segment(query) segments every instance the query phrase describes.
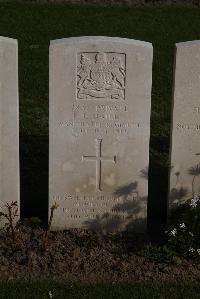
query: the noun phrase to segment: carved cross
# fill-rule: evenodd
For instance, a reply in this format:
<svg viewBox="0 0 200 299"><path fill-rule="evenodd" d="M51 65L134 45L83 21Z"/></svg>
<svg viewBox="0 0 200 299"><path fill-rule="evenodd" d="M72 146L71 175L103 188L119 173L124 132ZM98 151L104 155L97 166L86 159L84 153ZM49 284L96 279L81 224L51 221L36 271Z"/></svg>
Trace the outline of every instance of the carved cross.
<svg viewBox="0 0 200 299"><path fill-rule="evenodd" d="M96 163L96 189L100 191L102 190L101 187L101 165L102 161L112 162L116 163L116 156L112 157L102 157L101 151L102 139L96 139L96 156L82 156L82 161L95 161Z"/></svg>

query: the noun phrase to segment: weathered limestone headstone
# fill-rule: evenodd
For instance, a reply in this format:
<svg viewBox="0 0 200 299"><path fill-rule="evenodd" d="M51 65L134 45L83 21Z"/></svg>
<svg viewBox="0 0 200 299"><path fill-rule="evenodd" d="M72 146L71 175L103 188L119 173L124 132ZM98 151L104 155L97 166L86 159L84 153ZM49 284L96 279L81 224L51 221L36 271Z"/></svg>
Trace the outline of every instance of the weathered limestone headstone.
<svg viewBox="0 0 200 299"><path fill-rule="evenodd" d="M200 41L193 41L176 44L176 52L175 75L174 89L173 112L172 140L171 145L171 164L170 183L169 206L172 208L185 202L190 199L195 195L199 194L200 190Z"/></svg>
<svg viewBox="0 0 200 299"><path fill-rule="evenodd" d="M0 211L7 212L5 208L5 204L17 201L19 207L19 114L18 91L18 49L17 40L3 37L0 37ZM0 218L0 226L1 228L4 224L3 218Z"/></svg>
<svg viewBox="0 0 200 299"><path fill-rule="evenodd" d="M132 227L136 230L145 230L146 218L148 186L149 143L150 123L151 87L152 67L152 44L128 39L103 37L81 37L57 40L51 42L50 51L50 174L49 182L50 194L50 208L56 201L59 205L53 220L53 229L61 229L73 227L100 229L106 231L119 230Z"/></svg>

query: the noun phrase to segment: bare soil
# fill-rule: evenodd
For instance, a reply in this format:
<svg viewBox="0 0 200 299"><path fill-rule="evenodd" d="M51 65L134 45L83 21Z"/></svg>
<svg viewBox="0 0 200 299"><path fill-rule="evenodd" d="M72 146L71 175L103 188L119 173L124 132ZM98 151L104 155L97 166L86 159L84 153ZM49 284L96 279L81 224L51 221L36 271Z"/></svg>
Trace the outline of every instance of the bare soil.
<svg viewBox="0 0 200 299"><path fill-rule="evenodd" d="M187 281L200 282L200 264L191 260L187 260L178 258L178 264L172 264L152 262L137 254L139 248L138 244L144 244L145 241L144 236L138 235L133 236L126 233L117 235L101 236L96 233L83 230L71 230L59 232L50 232L46 249L44 249L43 242L44 231L40 228L20 227L17 233L17 240L13 242L10 235L6 232L2 230L0 233L0 280L22 279L33 280L52 278L55 279L88 282L116 282L125 281L129 282L138 281L169 281L178 282Z"/></svg>

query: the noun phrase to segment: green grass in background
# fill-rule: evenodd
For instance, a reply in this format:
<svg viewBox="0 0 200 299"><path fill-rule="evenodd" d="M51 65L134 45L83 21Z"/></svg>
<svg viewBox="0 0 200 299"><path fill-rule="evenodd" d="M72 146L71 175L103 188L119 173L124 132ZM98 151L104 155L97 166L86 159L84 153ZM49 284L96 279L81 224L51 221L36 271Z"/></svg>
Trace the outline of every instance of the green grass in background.
<svg viewBox="0 0 200 299"><path fill-rule="evenodd" d="M51 281L26 283L18 281L19 282L0 282L0 289L1 299L14 299L18 298L23 299L46 299L50 298L49 293L50 291L54 299L109 299L113 298L118 299L181 299L196 299L200 298L200 285L190 283L186 284L177 284L173 283L157 284L138 283L132 284L125 283L117 284L106 284L91 285L75 284L58 283Z"/></svg>

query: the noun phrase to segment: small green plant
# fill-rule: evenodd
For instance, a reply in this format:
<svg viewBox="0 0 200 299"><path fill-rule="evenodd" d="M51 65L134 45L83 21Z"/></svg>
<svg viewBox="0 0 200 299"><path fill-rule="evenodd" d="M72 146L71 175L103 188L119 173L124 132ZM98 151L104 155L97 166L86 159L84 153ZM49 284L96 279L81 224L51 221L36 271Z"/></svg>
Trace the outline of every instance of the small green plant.
<svg viewBox="0 0 200 299"><path fill-rule="evenodd" d="M175 253L169 248L165 245L166 246L156 246L151 244L147 244L149 245L146 245L140 250L139 255L143 256L144 257L148 260L150 261L154 261L160 263L171 263L174 261L174 257Z"/></svg>
<svg viewBox="0 0 200 299"><path fill-rule="evenodd" d="M16 233L17 223L19 223L15 220L18 216L18 205L17 201L13 202L13 200L10 204L8 203L6 203L5 207L4 205L6 212L0 212L0 217L4 217L2 218L6 219L5 226L7 231L11 233L11 237L13 242L17 241L16 240Z"/></svg>
<svg viewBox="0 0 200 299"><path fill-rule="evenodd" d="M179 254L185 257L196 258L200 259L200 196L194 196L189 203L181 216L181 221L175 226L170 228L170 230L166 232L168 239L168 246Z"/></svg>
<svg viewBox="0 0 200 299"><path fill-rule="evenodd" d="M48 237L51 227L53 219L54 213L54 212L58 207L59 205L57 203L53 203L55 204L51 206L50 211L50 217L49 219L47 228L44 233L43 238L43 247L45 251L47 249Z"/></svg>

